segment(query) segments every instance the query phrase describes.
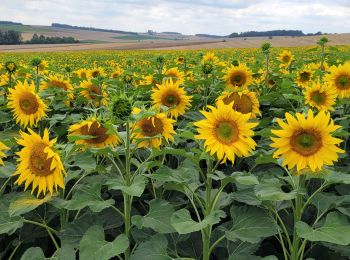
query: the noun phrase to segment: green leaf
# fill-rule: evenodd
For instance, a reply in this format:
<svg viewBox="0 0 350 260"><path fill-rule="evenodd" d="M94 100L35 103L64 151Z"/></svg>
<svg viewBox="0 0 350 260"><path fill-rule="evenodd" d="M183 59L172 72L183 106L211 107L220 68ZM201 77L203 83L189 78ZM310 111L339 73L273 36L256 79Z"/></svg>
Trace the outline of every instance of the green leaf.
<svg viewBox="0 0 350 260"><path fill-rule="evenodd" d="M14 217L10 217L9 213L8 212L9 204L9 200L7 196L2 196L0 202L0 234L4 234L6 233L10 235L14 233L17 229L22 227L23 225L23 218L18 216Z"/></svg>
<svg viewBox="0 0 350 260"><path fill-rule="evenodd" d="M291 200L295 198L297 194L297 192L296 191L292 191L288 193L282 191L281 186L282 188L282 185L279 181L278 179L266 179L261 183L255 187L255 193L258 198L259 199L263 201L267 200L272 201L276 201Z"/></svg>
<svg viewBox="0 0 350 260"><path fill-rule="evenodd" d="M73 246L69 245L62 245L61 248L58 249L54 257L51 257L52 260L61 260L76 259L76 253Z"/></svg>
<svg viewBox="0 0 350 260"><path fill-rule="evenodd" d="M48 194L43 198L42 199L38 199L32 195L28 192L25 192L15 197L10 203L8 211L10 216L18 216L26 213L31 211L50 200L52 195Z"/></svg>
<svg viewBox="0 0 350 260"><path fill-rule="evenodd" d="M255 207L249 207L245 206L239 207L233 206L230 210L233 224L231 230L226 232L226 238L232 241L236 241L238 239L245 242L258 243L262 239L273 235L278 232L278 228L274 221L269 214L265 210Z"/></svg>
<svg viewBox="0 0 350 260"><path fill-rule="evenodd" d="M84 235L80 243L80 259L89 260L108 260L120 254L125 252L129 245L129 242L125 234L122 234L116 237L113 242L109 242L105 241L104 235L104 231L103 227L95 225L89 228Z"/></svg>
<svg viewBox="0 0 350 260"><path fill-rule="evenodd" d="M144 227L151 228L158 233L164 234L169 233L173 233L175 231L171 224L170 219L174 211L173 207L167 201L160 199L155 199L149 202L149 206L150 208L148 214L144 216L132 216L132 222L140 229Z"/></svg>
<svg viewBox="0 0 350 260"><path fill-rule="evenodd" d="M220 222L221 218L224 218L226 215L224 211L220 210L216 210L212 212L200 222L193 221L191 217L190 212L186 209L180 209L173 214L171 218L171 223L172 225L179 234L186 234L194 232L201 230L205 228L209 225L213 225L219 222Z"/></svg>
<svg viewBox="0 0 350 260"><path fill-rule="evenodd" d="M131 254L130 260L169 260L174 259L167 255L167 249L168 241L163 235L157 234L156 235L152 237L147 241L140 244L136 249L132 255Z"/></svg>
<svg viewBox="0 0 350 260"><path fill-rule="evenodd" d="M79 167L87 172L90 172L96 169L96 161L93 155L90 151L87 151L80 153L76 156L75 160L74 165Z"/></svg>
<svg viewBox="0 0 350 260"><path fill-rule="evenodd" d="M16 170L16 165L14 163L10 162L6 162L6 164L5 165L0 167L0 178L7 178L11 177Z"/></svg>
<svg viewBox="0 0 350 260"><path fill-rule="evenodd" d="M115 204L113 199L105 200L101 197L101 184L99 183L88 184L80 185L75 192L71 200L66 201L56 198L53 202L66 209L71 210L79 210L84 208L88 206L93 212L100 212L104 209L110 207Z"/></svg>
<svg viewBox="0 0 350 260"><path fill-rule="evenodd" d="M140 175L136 175L132 182L129 186L125 185L124 184L122 179L121 178L109 179L106 183L109 189L114 190L120 190L125 193L131 196L138 197L139 197L143 194L146 184L147 179L144 176Z"/></svg>
<svg viewBox="0 0 350 260"><path fill-rule="evenodd" d="M44 254L41 248L39 247L32 247L28 249L27 249L23 255L22 254L21 260L44 260L46 259Z"/></svg>
<svg viewBox="0 0 350 260"><path fill-rule="evenodd" d="M347 219L347 217L337 212L330 212L326 217L325 223L322 227L316 228L311 227L307 224L301 221L296 223L296 230L299 237L309 240L309 241L316 242L320 241L332 243L340 245L350 245L350 225Z"/></svg>

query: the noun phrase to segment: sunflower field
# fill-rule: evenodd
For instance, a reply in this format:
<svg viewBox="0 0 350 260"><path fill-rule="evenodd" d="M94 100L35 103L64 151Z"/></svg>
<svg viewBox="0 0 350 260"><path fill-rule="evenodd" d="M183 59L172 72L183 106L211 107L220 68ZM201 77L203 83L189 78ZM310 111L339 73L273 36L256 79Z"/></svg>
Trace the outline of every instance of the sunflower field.
<svg viewBox="0 0 350 260"><path fill-rule="evenodd" d="M204 259L257 260L350 259L350 163L349 152L350 92L350 46L327 46L327 39L323 38L314 47L274 48L267 42L258 49L239 49L164 51L103 51L36 53L4 53L0 55L0 259L106 260L111 259L141 260Z"/></svg>

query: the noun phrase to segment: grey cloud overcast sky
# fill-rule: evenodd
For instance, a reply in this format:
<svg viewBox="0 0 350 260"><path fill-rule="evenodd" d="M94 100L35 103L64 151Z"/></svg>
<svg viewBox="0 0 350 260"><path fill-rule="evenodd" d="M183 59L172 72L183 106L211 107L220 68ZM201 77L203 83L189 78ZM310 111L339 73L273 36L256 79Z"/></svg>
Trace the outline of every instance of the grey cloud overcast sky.
<svg viewBox="0 0 350 260"><path fill-rule="evenodd" d="M294 29L306 32L315 32L319 31L331 33L341 33L350 32L350 0L316 0L312 1L292 0L281 1L273 0L196 0L189 1L181 0L84 0L1 0L0 9L0 20L7 20L36 25L49 25L53 22L64 23L74 25L141 32L145 32L149 29L160 32L165 31L176 31L186 34L207 33L221 35L227 35L233 32L238 32L254 30L259 31L279 29Z"/></svg>

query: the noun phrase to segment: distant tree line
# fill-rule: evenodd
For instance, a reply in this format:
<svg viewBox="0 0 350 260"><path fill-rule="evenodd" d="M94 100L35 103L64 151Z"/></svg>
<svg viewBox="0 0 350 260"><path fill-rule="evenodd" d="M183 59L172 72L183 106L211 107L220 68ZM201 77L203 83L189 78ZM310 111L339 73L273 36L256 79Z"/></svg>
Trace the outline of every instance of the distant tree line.
<svg viewBox="0 0 350 260"><path fill-rule="evenodd" d="M24 25L22 23L7 21L0 21L0 25Z"/></svg>
<svg viewBox="0 0 350 260"><path fill-rule="evenodd" d="M223 38L227 36L222 36L207 34L195 34L195 36L200 37L215 38Z"/></svg>
<svg viewBox="0 0 350 260"><path fill-rule="evenodd" d="M29 44L49 44L70 43L78 43L80 42L72 37L45 37L44 35L40 35L34 34L31 39L26 41L22 41L22 36L20 32L12 30L4 31L0 31L0 45L8 45Z"/></svg>
<svg viewBox="0 0 350 260"><path fill-rule="evenodd" d="M274 30L270 31L262 31L264 32L256 31L252 31L237 33L233 33L228 36L229 38L246 37L259 37L266 36L264 37L281 36L307 36L318 35L322 35L322 32L304 34L301 30Z"/></svg>
<svg viewBox="0 0 350 260"><path fill-rule="evenodd" d="M74 26L66 24L54 23L52 23L51 26L54 27L69 29L87 30L92 31L108 32L115 33L123 34L138 35L138 33L132 32L123 31L119 30L103 29L96 28L92 27L88 27Z"/></svg>
<svg viewBox="0 0 350 260"><path fill-rule="evenodd" d="M22 40L22 37L20 32L15 31L11 30L7 31L1 31L0 29L0 45L8 45L17 44L21 44Z"/></svg>
<svg viewBox="0 0 350 260"><path fill-rule="evenodd" d="M31 39L31 40L26 41L25 43L30 44L51 44L70 43L79 43L79 41L72 37L59 37L53 36L55 37L49 37L47 36L34 34Z"/></svg>

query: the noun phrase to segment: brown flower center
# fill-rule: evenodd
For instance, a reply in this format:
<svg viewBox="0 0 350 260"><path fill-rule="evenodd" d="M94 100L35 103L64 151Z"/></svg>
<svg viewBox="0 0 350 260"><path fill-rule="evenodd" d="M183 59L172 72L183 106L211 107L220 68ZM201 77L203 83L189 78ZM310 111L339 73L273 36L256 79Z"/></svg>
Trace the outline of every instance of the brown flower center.
<svg viewBox="0 0 350 260"><path fill-rule="evenodd" d="M53 87L62 89L67 90L68 88L67 84L65 82L58 80L51 80L50 82L50 86Z"/></svg>
<svg viewBox="0 0 350 260"><path fill-rule="evenodd" d="M215 128L215 133L218 140L222 143L229 145L233 143L238 139L239 133L236 123L234 122L227 121L226 123L225 121L217 124Z"/></svg>
<svg viewBox="0 0 350 260"><path fill-rule="evenodd" d="M350 75L342 75L336 78L336 86L338 89L345 90L350 89Z"/></svg>
<svg viewBox="0 0 350 260"><path fill-rule="evenodd" d="M29 163L29 167L32 173L38 176L47 176L54 173L52 172L55 170L50 170L50 169L52 162L52 158L47 158L48 154L44 152L44 150L47 146L46 144L42 143L37 143L32 149L30 156Z"/></svg>
<svg viewBox="0 0 350 260"><path fill-rule="evenodd" d="M233 92L228 96L223 99L223 102L227 105L234 101L233 108L235 110L244 114L251 113L253 109L253 104L249 96L245 94L243 94L240 96L237 92Z"/></svg>
<svg viewBox="0 0 350 260"><path fill-rule="evenodd" d="M39 105L39 103L36 96L32 93L28 92L26 93L25 93L20 97L19 104L21 109L24 114L29 115L34 114L38 111Z"/></svg>
<svg viewBox="0 0 350 260"><path fill-rule="evenodd" d="M144 119L141 122L141 128L143 136L152 137L163 133L163 125L162 121L158 118L152 117L154 118Z"/></svg>
<svg viewBox="0 0 350 260"><path fill-rule="evenodd" d="M100 87L95 85L90 85L89 88L89 94L91 99L95 99L99 97L100 95Z"/></svg>
<svg viewBox="0 0 350 260"><path fill-rule="evenodd" d="M300 73L300 81L302 82L306 82L310 80L311 76L309 72L303 71L305 72Z"/></svg>
<svg viewBox="0 0 350 260"><path fill-rule="evenodd" d="M162 98L162 104L168 107L172 107L178 105L180 102L180 98L178 94L176 92L172 91L169 91L163 95Z"/></svg>
<svg viewBox="0 0 350 260"><path fill-rule="evenodd" d="M311 98L312 101L319 105L321 105L325 103L326 99L326 94L324 92L320 92L317 90L315 91L310 94Z"/></svg>
<svg viewBox="0 0 350 260"><path fill-rule="evenodd" d="M319 133L311 130L300 130L293 134L293 135L290 140L290 144L293 150L298 153L304 156L309 156L315 154L322 146L322 139Z"/></svg>
<svg viewBox="0 0 350 260"><path fill-rule="evenodd" d="M81 130L82 135L87 135L95 137L93 138L84 140L88 143L93 144L98 144L102 143L108 139L108 134L106 134L108 130L108 129L100 125L95 121L94 120L89 129L88 125L84 125L81 129L80 132Z"/></svg>
<svg viewBox="0 0 350 260"><path fill-rule="evenodd" d="M230 83L234 86L239 86L239 87L245 84L247 79L246 75L244 75L246 74L240 71L236 72L234 72L230 77Z"/></svg>
<svg viewBox="0 0 350 260"><path fill-rule="evenodd" d="M288 55L284 55L282 59L284 63L288 63L291 59L292 58Z"/></svg>

